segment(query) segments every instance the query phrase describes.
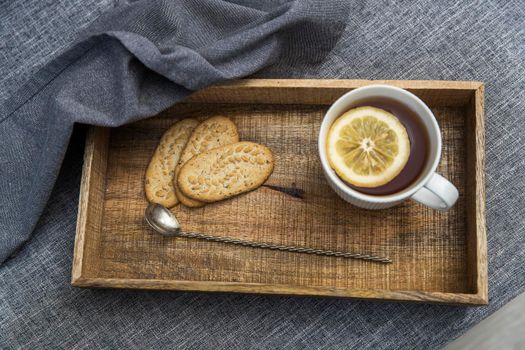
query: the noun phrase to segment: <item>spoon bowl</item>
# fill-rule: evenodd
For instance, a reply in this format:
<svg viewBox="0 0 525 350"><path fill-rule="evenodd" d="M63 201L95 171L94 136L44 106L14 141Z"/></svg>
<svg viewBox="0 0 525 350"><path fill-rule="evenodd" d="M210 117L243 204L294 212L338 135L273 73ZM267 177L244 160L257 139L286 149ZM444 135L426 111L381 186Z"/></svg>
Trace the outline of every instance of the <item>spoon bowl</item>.
<svg viewBox="0 0 525 350"><path fill-rule="evenodd" d="M174 236L180 231L181 227L179 222L173 213L167 208L161 205L153 203L150 203L145 211L145 219L148 224L156 231L161 234L167 236Z"/></svg>

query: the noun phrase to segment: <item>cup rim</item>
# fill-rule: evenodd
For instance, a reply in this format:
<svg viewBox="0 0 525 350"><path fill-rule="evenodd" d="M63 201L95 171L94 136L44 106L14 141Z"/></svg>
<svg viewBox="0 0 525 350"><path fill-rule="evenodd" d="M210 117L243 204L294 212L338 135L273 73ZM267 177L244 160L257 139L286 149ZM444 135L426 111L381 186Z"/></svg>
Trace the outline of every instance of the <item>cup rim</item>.
<svg viewBox="0 0 525 350"><path fill-rule="evenodd" d="M325 173L337 188L352 197L366 202L375 203L387 203L401 201L412 196L428 182L435 172L441 158L442 144L441 130L434 115L428 106L418 97L414 94L404 89L395 86L384 84L372 84L353 89L337 99L330 107L324 115L321 125L318 138L318 146L319 154L322 166ZM425 175L420 178L417 184L406 190L387 195L381 195L381 196L365 194L351 188L343 182L331 167L328 161L326 153L326 140L327 130L336 119L332 120L328 126L328 116L332 110L338 107L358 91L369 90L373 90L379 88L384 88L393 90L403 95L412 100L424 110L431 118L429 118L436 132L438 148L434 153L434 158L431 166Z"/></svg>

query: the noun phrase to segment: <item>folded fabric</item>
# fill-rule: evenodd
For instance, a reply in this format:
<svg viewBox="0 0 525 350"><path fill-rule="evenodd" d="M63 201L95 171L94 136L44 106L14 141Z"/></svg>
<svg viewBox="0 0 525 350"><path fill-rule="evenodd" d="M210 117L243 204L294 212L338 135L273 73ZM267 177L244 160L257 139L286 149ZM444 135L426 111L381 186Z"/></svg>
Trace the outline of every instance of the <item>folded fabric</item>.
<svg viewBox="0 0 525 350"><path fill-rule="evenodd" d="M344 27L347 11L344 1L293 1L274 6L250 7L217 0L139 1L116 9L104 15L85 31L75 45L41 70L16 94L6 101L0 110L0 264L29 238L45 205L56 178L70 138L74 122L113 127L154 115L185 97L191 92L222 81L243 77L274 64L293 66L322 60L336 43Z"/></svg>

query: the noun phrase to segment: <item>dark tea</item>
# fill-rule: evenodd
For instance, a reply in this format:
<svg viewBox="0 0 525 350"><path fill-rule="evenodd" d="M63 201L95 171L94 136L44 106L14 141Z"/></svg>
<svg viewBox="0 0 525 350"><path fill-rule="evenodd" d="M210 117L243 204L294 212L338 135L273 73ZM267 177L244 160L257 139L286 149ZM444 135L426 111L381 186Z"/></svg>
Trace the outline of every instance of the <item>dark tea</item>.
<svg viewBox="0 0 525 350"><path fill-rule="evenodd" d="M386 184L378 187L370 188L358 187L347 183L348 186L362 193L379 196L393 194L401 191L417 181L425 167L429 152L430 144L427 130L417 115L408 107L394 100L383 98L374 98L369 100L362 100L357 102L352 108L367 106L379 108L387 111L396 116L405 127L410 141L410 154L407 163L401 172L392 180Z"/></svg>

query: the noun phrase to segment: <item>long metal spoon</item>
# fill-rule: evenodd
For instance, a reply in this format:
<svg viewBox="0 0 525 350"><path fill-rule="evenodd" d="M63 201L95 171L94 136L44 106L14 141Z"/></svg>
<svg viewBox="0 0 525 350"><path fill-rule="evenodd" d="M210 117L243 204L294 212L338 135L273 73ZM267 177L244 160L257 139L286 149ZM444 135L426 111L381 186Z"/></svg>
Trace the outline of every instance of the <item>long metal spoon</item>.
<svg viewBox="0 0 525 350"><path fill-rule="evenodd" d="M173 213L168 209L162 205L150 203L145 211L145 217L146 221L154 230L163 235L189 238L193 238L205 240L239 245L260 248L283 251L329 256L366 260L388 264L393 262L389 258L366 254L334 251L293 246L279 245L218 236L213 236L201 233L185 232L181 232L181 226Z"/></svg>

